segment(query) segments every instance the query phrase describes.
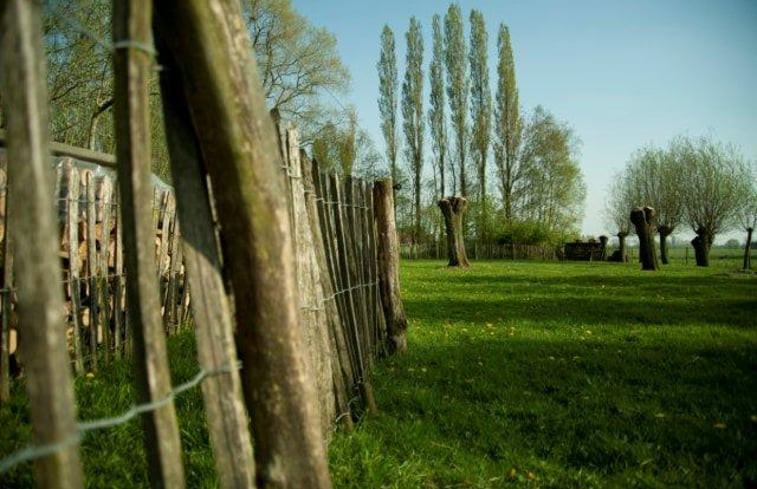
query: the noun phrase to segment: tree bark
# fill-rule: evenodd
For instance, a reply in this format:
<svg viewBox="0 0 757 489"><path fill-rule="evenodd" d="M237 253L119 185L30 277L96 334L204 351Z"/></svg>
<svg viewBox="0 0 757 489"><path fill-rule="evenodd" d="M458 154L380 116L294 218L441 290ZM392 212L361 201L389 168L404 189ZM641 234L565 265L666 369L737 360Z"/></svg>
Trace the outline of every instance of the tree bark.
<svg viewBox="0 0 757 489"><path fill-rule="evenodd" d="M696 265L702 267L709 267L709 254L714 238L714 234L709 229L700 227L696 231L697 236L690 242L694 248L695 254Z"/></svg>
<svg viewBox="0 0 757 489"><path fill-rule="evenodd" d="M463 216L468 203L464 197L450 196L440 200L438 204L444 217L446 234L447 235L449 267L461 267L466 268L470 266L466 253L465 248L463 232Z"/></svg>
<svg viewBox="0 0 757 489"><path fill-rule="evenodd" d="M673 228L669 226L665 225L660 225L658 228L659 237L660 241L660 257L661 263L665 265L669 264L668 253L667 239L669 235L673 233Z"/></svg>
<svg viewBox="0 0 757 489"><path fill-rule="evenodd" d="M630 220L635 226L640 245L640 259L643 270L658 270L659 266L655 250L654 239L656 212L653 208L646 206L647 207L633 209L630 215Z"/></svg>
<svg viewBox="0 0 757 489"><path fill-rule="evenodd" d="M751 245L754 228L749 227L746 229L747 233L747 237L745 245L744 257L743 264L743 270L751 270Z"/></svg>

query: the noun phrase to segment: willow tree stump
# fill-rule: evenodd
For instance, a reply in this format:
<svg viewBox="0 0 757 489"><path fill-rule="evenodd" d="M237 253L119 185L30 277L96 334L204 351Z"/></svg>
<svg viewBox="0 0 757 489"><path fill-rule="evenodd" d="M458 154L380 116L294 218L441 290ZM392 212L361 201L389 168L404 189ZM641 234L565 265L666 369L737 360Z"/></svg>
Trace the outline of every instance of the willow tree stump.
<svg viewBox="0 0 757 489"><path fill-rule="evenodd" d="M698 266L705 267L709 266L709 253L714 240L714 234L709 228L700 227L695 231L697 235L691 242L692 246L694 247L696 264Z"/></svg>
<svg viewBox="0 0 757 489"><path fill-rule="evenodd" d="M447 238L448 262L448 267L468 267L470 266L465 249L463 233L463 216L468 204L467 198L454 196L449 196L437 202L444 217L445 227Z"/></svg>
<svg viewBox="0 0 757 489"><path fill-rule="evenodd" d="M637 207L632 210L630 216L630 221L634 224L640 245L640 259L643 270L658 270L659 266L655 250L654 236L656 229L656 211L652 208L648 206L643 208Z"/></svg>

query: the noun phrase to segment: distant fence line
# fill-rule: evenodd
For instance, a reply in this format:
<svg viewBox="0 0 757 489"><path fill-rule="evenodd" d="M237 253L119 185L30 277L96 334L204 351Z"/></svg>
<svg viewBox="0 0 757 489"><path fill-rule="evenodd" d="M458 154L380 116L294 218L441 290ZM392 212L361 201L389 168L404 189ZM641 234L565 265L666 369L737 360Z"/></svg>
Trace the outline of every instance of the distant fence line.
<svg viewBox="0 0 757 489"><path fill-rule="evenodd" d="M519 260L558 260L558 245L552 245L501 244L494 242L483 243L473 240L467 240L465 245L468 257L472 259L496 259ZM403 259L435 259L442 260L447 258L447 247L446 238L437 240L428 240L414 245L407 243L401 244L401 255Z"/></svg>

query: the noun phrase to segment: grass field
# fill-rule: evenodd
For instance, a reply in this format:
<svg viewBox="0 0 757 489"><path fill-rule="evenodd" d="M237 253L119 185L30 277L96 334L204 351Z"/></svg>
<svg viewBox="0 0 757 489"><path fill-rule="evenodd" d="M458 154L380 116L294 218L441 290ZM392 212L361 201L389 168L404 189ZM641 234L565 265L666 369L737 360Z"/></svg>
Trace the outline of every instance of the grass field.
<svg viewBox="0 0 757 489"><path fill-rule="evenodd" d="M476 262L470 270L449 270L440 261L403 262L401 286L410 323L408 353L382 362L371 375L381 415L362 419L355 434L336 433L330 447L330 464L336 488L547 487L682 487L689 488L754 487L757 482L757 275L738 273L738 262L724 262L705 270L677 262L657 273L641 272L636 264L504 262ZM86 436L82 449L88 487L147 487L138 420ZM176 399L189 488L217 487L199 392L196 388ZM134 402L130 365L124 361L92 378L77 378L77 396L81 420L123 413ZM30 433L22 386L15 385L13 404L0 408L0 458L25 445ZM174 385L191 377L197 370L192 336L184 334L168 342ZM30 463L0 476L1 488L32 487Z"/></svg>
<svg viewBox="0 0 757 489"><path fill-rule="evenodd" d="M640 272L637 265L558 263L477 263L469 270L448 270L439 262L405 262L402 269L403 294L410 323L408 354L385 362L373 374L381 416L363 421L356 435L337 437L331 445L332 468L338 487L502 487L524 485L530 487L753 487L757 482L757 276L729 272L725 266L704 270L675 264L658 273Z"/></svg>

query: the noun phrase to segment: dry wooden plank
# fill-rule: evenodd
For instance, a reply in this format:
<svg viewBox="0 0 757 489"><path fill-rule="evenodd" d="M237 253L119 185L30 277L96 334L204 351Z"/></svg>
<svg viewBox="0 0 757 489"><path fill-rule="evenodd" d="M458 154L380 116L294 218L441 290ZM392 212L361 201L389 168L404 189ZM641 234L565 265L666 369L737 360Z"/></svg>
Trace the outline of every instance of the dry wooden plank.
<svg viewBox="0 0 757 489"><path fill-rule="evenodd" d="M122 204L122 223L126 270L128 275L127 290L130 320L132 324L137 389L139 402L150 403L166 399L171 391L171 383L167 360L165 337L160 316L157 277L154 256L154 231L149 204L152 191L148 83L152 74L153 60L150 52L142 46L150 46L152 38L152 2L148 0L124 0L114 3L113 17L114 55L114 109L118 179ZM167 400L163 405L142 415L145 451L148 459L148 473L152 487L182 489L185 485L178 426L173 401Z"/></svg>
<svg viewBox="0 0 757 489"><path fill-rule="evenodd" d="M175 334L178 330L177 309L177 302L179 278L179 273L181 265L181 258L179 248L180 237L179 232L179 222L177 217L175 201L176 200L172 199L172 209L170 214L171 220L169 243L169 260L167 274L167 286L165 303L164 308L164 322L171 334Z"/></svg>
<svg viewBox="0 0 757 489"><path fill-rule="evenodd" d="M302 357L303 340L299 324L299 303L296 293L293 247L285 192L281 183L281 159L277 150L275 131L267 109L239 2L216 0L172 0L155 3L165 21L160 25L180 67L194 126L213 187L224 242L224 262L234 293L238 345L243 362L242 381L255 439L258 484L263 487L307 487L315 489L331 486L325 454L325 448L319 427L315 390Z"/></svg>
<svg viewBox="0 0 757 489"><path fill-rule="evenodd" d="M114 306L114 350L116 358L121 358L127 338L131 336L128 331L124 308L125 304L125 285L123 273L124 267L124 258L122 233L123 227L120 212L120 195L117 188L115 190L116 196L115 201L117 206L115 214L116 221L115 225L116 237L114 252Z"/></svg>
<svg viewBox="0 0 757 489"><path fill-rule="evenodd" d="M333 378L336 409L339 414L337 418L346 431L351 432L353 428L352 418L349 402L349 392L354 384L354 376L341 320L336 302L333 298L334 290L329 273L328 261L324 240L318 202L322 202L323 197L320 191L320 182L315 182L319 172L316 163L311 161L302 150L300 157L305 199L313 236L312 240L320 273L321 287L323 291L322 306L325 312L332 350L334 357Z"/></svg>
<svg viewBox="0 0 757 489"><path fill-rule="evenodd" d="M297 282L302 312L301 322L307 343L307 353L314 373L321 417L321 424L324 437L328 435L331 425L337 414L334 395L332 352L324 306L324 295L321 283L320 271L314 247L314 239L305 199L299 148L299 138L297 130L290 126L286 132L287 174L291 193L290 206L292 211L295 243Z"/></svg>
<svg viewBox="0 0 757 489"><path fill-rule="evenodd" d="M376 229L374 216L375 203L373 197L373 191L371 185L366 185L365 189L367 229L366 235L368 243L368 256L370 283L370 298L373 314L373 331L374 354L377 356L383 355L385 350L385 343L383 339L386 335L386 324L382 307L381 302L380 292L378 284L378 263L377 250Z"/></svg>
<svg viewBox="0 0 757 489"><path fill-rule="evenodd" d="M84 174L86 197L86 230L85 234L87 257L88 306L89 332L89 370L95 373L98 369L98 360L97 356L98 336L100 321L99 309L98 256L96 248L96 219L97 215L96 200L96 186L95 177L92 172L88 171Z"/></svg>
<svg viewBox="0 0 757 489"><path fill-rule="evenodd" d="M348 332L350 318L347 299L344 293L345 287L341 270L336 233L335 217L338 204L332 196L329 175L318 171L318 162L314 162L314 170L313 174L315 183L320 189L321 198L318 202L319 206L319 214L321 218L324 246L326 253L330 279L332 284L333 294L332 298L338 310L346 347L349 356L352 376L351 380L350 391L356 388L360 373L355 346Z"/></svg>
<svg viewBox="0 0 757 489"><path fill-rule="evenodd" d="M72 338L74 357L74 369L77 374L84 374L84 365L82 344L81 303L81 281L80 274L81 260L79 254L79 208L80 174L73 161L69 161L66 167L66 177L68 186L66 221L68 232L68 239L69 277L71 304Z"/></svg>
<svg viewBox="0 0 757 489"><path fill-rule="evenodd" d="M42 6L39 0L7 0L0 3L0 89L4 95L8 135L7 147L8 177L15 187L9 194L8 214L12 216L14 251L18 288L19 329L25 331L20 340L26 366L26 389L29 397L34 443L41 445L60 443L61 448L35 462L35 481L38 488L76 489L83 486L75 422L76 417L73 389L62 314L64 304L60 284L59 243L56 217L53 212L53 187L48 149L49 143L45 63L42 39Z"/></svg>
<svg viewBox="0 0 757 489"><path fill-rule="evenodd" d="M109 262L111 218L111 206L113 186L109 177L103 176L98 189L98 203L101 211L97 213L101 218L100 247L98 259L99 263L98 269L99 275L98 279L100 296L98 314L100 318L99 322L101 330L104 359L106 365L110 364L111 349L110 318L110 295Z"/></svg>
<svg viewBox="0 0 757 489"><path fill-rule="evenodd" d="M181 324L187 324L182 309L189 306L189 290L192 283L197 288L196 298L193 302L195 333L199 364L207 371L218 371L226 367L229 371L207 378L202 385L203 397L218 478L222 489L247 489L255 486L255 471L247 413L244 405L239 371L232 367L236 365L237 355L233 334L233 316L229 299L225 288L220 254L205 171L187 107L187 103L178 76L178 70L168 50L161 47L162 64L167 67L160 76L166 134L176 194L178 222L181 226L182 246L186 270L182 300ZM156 42L162 43L162 29L156 29ZM160 25L162 19L158 17L156 25Z"/></svg>
<svg viewBox="0 0 757 489"><path fill-rule="evenodd" d="M371 385L367 378L359 332L359 321L358 308L355 303L355 299L353 285L355 285L352 269L354 268L351 237L346 224L348 217L348 204L343 200L342 195L341 183L336 175L332 173L329 177L331 196L334 202L335 230L336 242L338 246L338 261L341 262L340 271L342 277L343 293L347 306L347 335L353 346L358 376L357 381L357 386L364 402L366 410L371 414L376 414L377 410Z"/></svg>
<svg viewBox="0 0 757 489"><path fill-rule="evenodd" d="M3 272L0 277L2 281L1 288L0 305L2 313L0 320L0 406L10 401L10 320L13 313L12 308L13 264L12 250L8 231L7 194L7 179L5 170L0 170L0 210L2 214L3 235L1 244L3 255ZM0 162L5 168L4 154L0 153Z"/></svg>

